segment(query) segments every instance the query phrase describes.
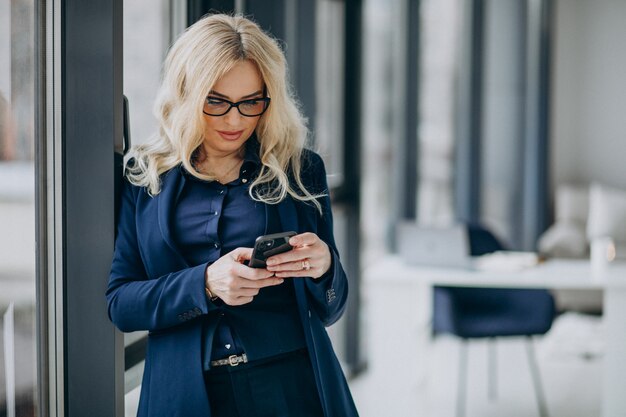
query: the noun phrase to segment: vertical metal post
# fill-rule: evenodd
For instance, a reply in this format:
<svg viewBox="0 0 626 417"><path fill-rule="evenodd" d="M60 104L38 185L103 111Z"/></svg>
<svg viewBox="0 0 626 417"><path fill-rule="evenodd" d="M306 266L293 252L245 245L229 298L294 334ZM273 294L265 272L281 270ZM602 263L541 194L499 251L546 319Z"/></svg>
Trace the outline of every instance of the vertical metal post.
<svg viewBox="0 0 626 417"><path fill-rule="evenodd" d="M405 138L403 159L404 169L404 183L400 193L403 197L401 217L405 219L415 219L417 211L419 152L418 140L419 88L420 29L420 0L408 0L406 53L406 93Z"/></svg>
<svg viewBox="0 0 626 417"><path fill-rule="evenodd" d="M114 143L122 134L122 0L61 0L61 12L60 89L61 110L60 155L54 155L60 166L61 184L63 196L60 224L62 231L62 246L55 248L62 251L63 263L61 273L62 294L63 350L57 354L63 354L63 417L101 417L122 416L124 411L123 362L123 338L108 319L104 295L106 288L114 241Z"/></svg>
<svg viewBox="0 0 626 417"><path fill-rule="evenodd" d="M52 37L48 35L48 20L47 7L52 7L43 1L37 3L35 10L35 146L35 206L36 216L35 220L36 234L36 310L37 369L38 407L40 417L49 417L50 378L49 365L48 310L49 306L48 287L48 247L47 194L47 169L48 165L46 132L47 128L47 67L47 46Z"/></svg>
<svg viewBox="0 0 626 417"><path fill-rule="evenodd" d="M538 236L548 227L549 195L549 110L550 88L550 61L552 29L552 0L527 0L528 29L527 34L526 98L525 147L524 151L523 226L523 250L534 250Z"/></svg>
<svg viewBox="0 0 626 417"><path fill-rule="evenodd" d="M466 6L464 31L466 42L462 47L463 54L461 58L459 81L459 94L456 151L455 176L455 201L457 217L462 220L472 222L478 221L480 217L480 200L481 166L480 155L482 130L483 88L484 32L485 9L484 0L466 0Z"/></svg>
<svg viewBox="0 0 626 417"><path fill-rule="evenodd" d="M45 152L45 163L40 166L36 178L40 181L45 180L45 189L40 192L41 199L38 203L38 249L42 251L38 260L38 273L47 293L46 301L47 307L42 316L47 316L46 325L48 343L42 350L42 354L47 353L46 358L48 366L40 374L48 385L46 392L47 400L40 398L41 408L51 416L65 416L65 404L64 385L65 373L64 369L63 276L63 231L62 204L63 200L62 161L61 153L62 145L61 134L62 130L61 99L62 78L61 73L62 64L61 55L62 36L61 13L62 0L46 1L46 36L45 69L46 79L45 94L46 118L39 121L45 124L45 137L43 146L37 147L37 151Z"/></svg>
<svg viewBox="0 0 626 417"><path fill-rule="evenodd" d="M316 30L317 9L315 1L302 0L294 1L297 6L295 9L295 16L290 16L287 13L287 18L295 28L287 33L294 33L295 39L286 39L292 45L289 49L295 49L295 56L292 62L289 63L290 67L291 80L297 92L302 106L302 110L308 119L308 127L311 132L315 132L316 106L315 60L316 58Z"/></svg>
<svg viewBox="0 0 626 417"><path fill-rule="evenodd" d="M187 0L187 26L190 26L206 14L211 12L233 13L242 11L236 8L238 7L242 7L241 2L233 0Z"/></svg>
<svg viewBox="0 0 626 417"><path fill-rule="evenodd" d="M347 226L347 234L351 243L347 247L344 262L349 279L350 290L346 314L346 360L353 373L358 373L363 367L359 349L360 337L359 319L360 315L360 193L361 183L360 179L361 135L361 103L362 23L362 0L345 0L344 71L344 150L344 165L345 179L340 203L346 208Z"/></svg>
<svg viewBox="0 0 626 417"><path fill-rule="evenodd" d="M245 5L246 9L246 14L251 15L256 22L266 31L270 32L275 38L283 40L287 40L286 16L286 2L295 0L247 0ZM288 58L290 53L291 52L287 52Z"/></svg>

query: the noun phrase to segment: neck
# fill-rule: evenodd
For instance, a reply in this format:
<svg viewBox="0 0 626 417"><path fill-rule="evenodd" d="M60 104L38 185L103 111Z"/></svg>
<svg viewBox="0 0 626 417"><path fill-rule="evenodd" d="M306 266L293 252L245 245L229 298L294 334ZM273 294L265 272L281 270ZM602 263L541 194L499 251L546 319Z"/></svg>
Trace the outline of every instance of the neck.
<svg viewBox="0 0 626 417"><path fill-rule="evenodd" d="M236 169L240 164L243 159L243 147L233 152L225 152L221 153L210 150L203 146L200 150L198 157L194 165L199 172L215 176L219 182L227 182L237 177Z"/></svg>
<svg viewBox="0 0 626 417"><path fill-rule="evenodd" d="M232 165L235 161L243 159L243 149L241 148L231 152L221 152L213 150L210 150L203 146L200 153L198 159L204 165L216 168L224 167Z"/></svg>

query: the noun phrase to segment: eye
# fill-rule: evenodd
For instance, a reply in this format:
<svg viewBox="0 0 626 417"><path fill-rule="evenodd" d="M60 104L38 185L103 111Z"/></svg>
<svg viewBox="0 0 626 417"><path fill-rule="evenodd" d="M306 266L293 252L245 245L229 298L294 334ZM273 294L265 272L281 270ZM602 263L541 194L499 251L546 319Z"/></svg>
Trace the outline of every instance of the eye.
<svg viewBox="0 0 626 417"><path fill-rule="evenodd" d="M207 97L206 102L208 105L215 106L219 106L224 105L227 103L223 100L218 98Z"/></svg>
<svg viewBox="0 0 626 417"><path fill-rule="evenodd" d="M263 101L260 99L250 99L252 100L247 100L241 103L242 106L249 109L257 108L259 106L263 104Z"/></svg>

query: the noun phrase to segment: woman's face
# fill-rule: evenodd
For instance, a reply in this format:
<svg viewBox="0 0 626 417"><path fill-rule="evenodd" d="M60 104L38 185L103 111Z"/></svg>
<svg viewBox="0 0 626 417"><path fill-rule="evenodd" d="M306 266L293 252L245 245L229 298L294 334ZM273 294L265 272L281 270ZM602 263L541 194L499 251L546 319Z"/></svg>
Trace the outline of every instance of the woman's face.
<svg viewBox="0 0 626 417"><path fill-rule="evenodd" d="M213 116L204 114L205 125L204 130L204 149L209 155L220 156L234 152L238 149L247 141L254 131L261 116L249 117L244 116L233 106L227 113L221 116ZM234 103L241 101L263 97L263 81L255 64L246 60L237 64L219 80L208 94L209 98L229 100Z"/></svg>

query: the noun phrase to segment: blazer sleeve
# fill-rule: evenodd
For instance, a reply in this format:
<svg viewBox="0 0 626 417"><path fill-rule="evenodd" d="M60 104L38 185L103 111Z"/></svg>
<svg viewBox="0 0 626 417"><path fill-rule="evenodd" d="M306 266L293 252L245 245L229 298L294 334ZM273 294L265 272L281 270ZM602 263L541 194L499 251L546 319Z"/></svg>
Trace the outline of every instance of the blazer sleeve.
<svg viewBox="0 0 626 417"><path fill-rule="evenodd" d="M141 330L158 330L185 323L218 307L206 298L204 287L205 271L209 262L154 278L148 277L140 253L136 229L136 199L140 189L124 181L121 199L114 254L106 295L110 320L121 330L127 332Z"/></svg>
<svg viewBox="0 0 626 417"><path fill-rule="evenodd" d="M317 200L321 203L321 213L315 209L317 220L317 236L328 245L331 256L331 265L328 271L319 279L306 278L306 286L310 303L325 326L329 326L336 322L344 312L348 295L348 281L340 260L333 233L333 220L329 192L323 160L316 153L310 152L308 157L309 161L303 172L306 182L312 184L310 191L325 195Z"/></svg>

